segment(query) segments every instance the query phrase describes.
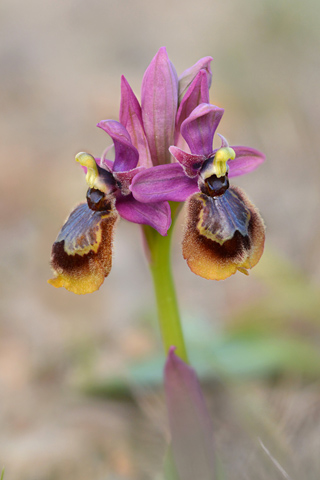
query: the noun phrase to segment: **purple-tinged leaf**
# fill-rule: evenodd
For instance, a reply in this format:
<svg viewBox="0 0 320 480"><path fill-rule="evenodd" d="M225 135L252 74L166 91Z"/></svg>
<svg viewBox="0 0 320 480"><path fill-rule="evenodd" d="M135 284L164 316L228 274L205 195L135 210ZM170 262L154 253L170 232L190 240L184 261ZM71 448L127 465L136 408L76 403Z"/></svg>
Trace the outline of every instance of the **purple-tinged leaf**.
<svg viewBox="0 0 320 480"><path fill-rule="evenodd" d="M120 123L116 121L112 120L103 120L98 123L97 126L105 131L112 139L114 144L115 152L115 160L113 164L113 171L118 172L131 170L136 167L139 159L139 154L137 150L133 145L129 134L124 126Z"/></svg>
<svg viewBox="0 0 320 480"><path fill-rule="evenodd" d="M198 191L197 179L192 179L186 176L180 164L175 163L173 164L156 166L150 169L147 169L135 176L132 181L130 188L135 198L141 202L145 203L156 202L167 200L174 201L185 201L189 196Z"/></svg>
<svg viewBox="0 0 320 480"><path fill-rule="evenodd" d="M224 109L218 107L210 104L205 104L204 103L196 107L186 120L181 124L181 134L185 139L192 153L199 155L210 155L212 152L213 137L215 132L224 112Z"/></svg>
<svg viewBox="0 0 320 480"><path fill-rule="evenodd" d="M214 471L215 467L214 462L213 430L212 421L206 406L205 402L198 379L194 370L174 354L175 347L171 347L170 349L165 367L165 390L172 444L172 449L175 462L180 478L184 480L193 480L197 479L214 480L215 476Z"/></svg>
<svg viewBox="0 0 320 480"><path fill-rule="evenodd" d="M120 122L127 130L130 136L132 143L137 149L139 153L139 166L150 167L152 166L151 156L143 125L141 107L129 84L123 75L121 78L121 98L119 118Z"/></svg>
<svg viewBox="0 0 320 480"><path fill-rule="evenodd" d="M241 146L232 146L232 147L236 154L236 159L228 161L229 169L229 177L233 177L243 175L249 173L257 168L265 159L265 155L261 152L253 148Z"/></svg>
<svg viewBox="0 0 320 480"><path fill-rule="evenodd" d="M137 201L132 195L118 197L116 201L116 208L121 217L133 223L149 225L159 232L163 236L167 235L167 231L170 227L171 223L171 212L169 204L166 202L161 202L149 204L145 204Z"/></svg>
<svg viewBox="0 0 320 480"><path fill-rule="evenodd" d="M170 154L168 149L174 142L175 116L176 118L178 95L178 81L176 72L167 55L166 49L162 46L145 72L142 83L141 102L143 123L149 146L152 160L154 165L170 163Z"/></svg>
<svg viewBox="0 0 320 480"><path fill-rule="evenodd" d="M184 71L179 78L178 90L179 100L179 104L180 104L189 87L195 78L201 70L205 71L207 78L207 83L208 89L210 88L212 79L212 74L210 64L213 59L209 56L208 56L201 59L195 64L191 67Z"/></svg>

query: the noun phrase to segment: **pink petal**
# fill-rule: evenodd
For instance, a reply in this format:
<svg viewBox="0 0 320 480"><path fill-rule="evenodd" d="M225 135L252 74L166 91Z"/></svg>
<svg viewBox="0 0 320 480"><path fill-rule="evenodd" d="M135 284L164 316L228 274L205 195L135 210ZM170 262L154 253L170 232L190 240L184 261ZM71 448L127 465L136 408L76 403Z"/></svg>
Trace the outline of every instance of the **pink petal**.
<svg viewBox="0 0 320 480"><path fill-rule="evenodd" d="M170 163L170 154L168 150L169 146L174 143L174 137L175 119L177 110L178 84L177 76L174 68L169 59L165 48L163 46L158 52L145 72L142 83L141 100L143 122L150 150L153 163L155 165Z"/></svg>
<svg viewBox="0 0 320 480"><path fill-rule="evenodd" d="M141 107L129 84L123 75L121 78L121 98L119 118L121 124L125 127L129 134L133 145L136 147L139 153L139 166L150 167L152 166L152 161L147 139L143 126Z"/></svg>
<svg viewBox="0 0 320 480"><path fill-rule="evenodd" d="M200 103L209 103L209 99L208 78L205 70L203 68L198 74L195 78L186 92L180 105L177 114L176 120L175 141L175 145L179 144L180 128L182 123Z"/></svg>
<svg viewBox="0 0 320 480"><path fill-rule="evenodd" d="M132 181L130 188L135 198L141 202L147 203L167 200L174 201L185 201L189 196L198 191L197 179L188 178L179 163L172 164L156 166L150 169L147 169L135 176Z"/></svg>
<svg viewBox="0 0 320 480"><path fill-rule="evenodd" d="M97 126L102 129L108 133L112 139L114 144L115 150L115 160L113 164L113 171L117 172L131 170L136 167L139 159L139 154L137 150L132 144L131 139L129 134L125 128L122 124L116 121L112 120L104 120L99 122Z"/></svg>
<svg viewBox="0 0 320 480"><path fill-rule="evenodd" d="M244 174L249 173L257 168L265 159L265 155L261 152L253 148L241 146L232 146L232 147L236 154L236 159L228 161L229 169L229 177L239 176Z"/></svg>
<svg viewBox="0 0 320 480"><path fill-rule="evenodd" d="M165 236L171 224L171 212L169 204L166 202L161 202L149 204L140 203L130 195L123 197L123 195L116 200L116 208L121 217L133 223L149 225L158 231L161 235Z"/></svg>
<svg viewBox="0 0 320 480"><path fill-rule="evenodd" d="M185 139L192 153L199 155L209 156L212 152L213 137L215 132L224 112L224 109L218 107L210 104L203 103L196 107L186 120L181 124L181 134Z"/></svg>
<svg viewBox="0 0 320 480"><path fill-rule="evenodd" d="M212 79L212 74L210 64L213 59L209 56L208 56L201 59L195 64L191 67L183 72L179 78L179 105L183 97L186 93L189 87L195 78L201 70L205 71L207 77L207 81L208 89L210 88Z"/></svg>

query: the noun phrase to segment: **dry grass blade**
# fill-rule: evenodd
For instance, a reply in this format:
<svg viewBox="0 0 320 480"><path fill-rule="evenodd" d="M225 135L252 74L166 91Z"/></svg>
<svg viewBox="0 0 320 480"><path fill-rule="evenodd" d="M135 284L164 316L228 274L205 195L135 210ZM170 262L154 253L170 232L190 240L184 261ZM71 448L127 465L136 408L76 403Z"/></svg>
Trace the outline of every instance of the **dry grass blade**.
<svg viewBox="0 0 320 480"><path fill-rule="evenodd" d="M279 463L271 454L270 452L263 443L261 439L260 438L258 439L261 446L264 451L268 456L277 469L278 469L286 480L292 480L291 478Z"/></svg>

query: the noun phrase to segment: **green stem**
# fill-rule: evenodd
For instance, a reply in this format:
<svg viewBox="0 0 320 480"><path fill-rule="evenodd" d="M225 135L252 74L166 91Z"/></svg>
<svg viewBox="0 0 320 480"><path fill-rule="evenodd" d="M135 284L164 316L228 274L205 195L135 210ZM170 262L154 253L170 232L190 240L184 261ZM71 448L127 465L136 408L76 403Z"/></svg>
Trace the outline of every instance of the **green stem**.
<svg viewBox="0 0 320 480"><path fill-rule="evenodd" d="M175 345L177 355L183 360L188 363L188 359L181 324L173 277L171 270L171 261L170 252L174 221L168 232L168 236L162 236L156 231L147 225L143 227L144 233L150 253L150 267L153 279L160 325L162 337L166 353L168 353L170 347ZM179 204L173 204L172 209L173 219L178 208Z"/></svg>

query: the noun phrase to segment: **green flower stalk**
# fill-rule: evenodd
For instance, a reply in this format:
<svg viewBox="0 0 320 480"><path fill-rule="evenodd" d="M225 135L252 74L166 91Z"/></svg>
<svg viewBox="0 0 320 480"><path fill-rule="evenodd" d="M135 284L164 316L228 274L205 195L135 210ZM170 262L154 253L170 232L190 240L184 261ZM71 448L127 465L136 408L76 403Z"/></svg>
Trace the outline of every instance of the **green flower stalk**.
<svg viewBox="0 0 320 480"><path fill-rule="evenodd" d="M167 236L162 236L153 229L148 226L144 226L143 229L149 252L150 269L152 274L157 305L158 316L164 347L167 355L171 346L176 346L176 354L183 360L188 363L187 353L184 340L179 311L175 288L171 267L171 243L174 225L180 204L172 202L171 206L173 221L169 230Z"/></svg>

